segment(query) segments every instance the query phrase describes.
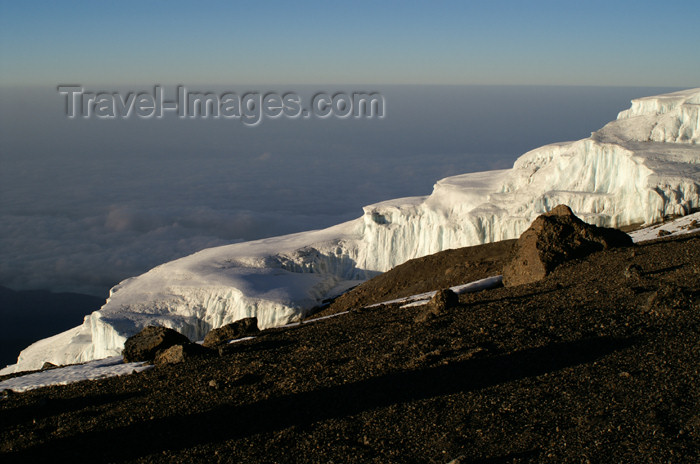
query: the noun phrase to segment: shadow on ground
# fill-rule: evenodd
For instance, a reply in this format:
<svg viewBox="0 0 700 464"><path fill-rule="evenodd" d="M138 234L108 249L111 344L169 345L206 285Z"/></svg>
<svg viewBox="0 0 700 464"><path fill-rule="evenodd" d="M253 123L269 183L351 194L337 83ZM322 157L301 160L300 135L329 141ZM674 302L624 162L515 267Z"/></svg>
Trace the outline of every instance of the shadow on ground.
<svg viewBox="0 0 700 464"><path fill-rule="evenodd" d="M39 458L66 453L79 462L88 459L93 463L102 460L117 461L131 459L166 450L174 451L203 444L247 437L254 434L271 432L293 426L303 426L326 420L354 415L367 410L463 392L474 391L504 383L553 372L569 367L592 362L608 354L631 346L634 340L597 337L577 341L558 343L508 354L456 362L446 365L390 374L353 383L324 388L298 394L283 396L245 405L225 405L209 412L185 416L177 416L138 423L115 429L85 433L78 436L54 440L28 450L6 454L2 461L35 462Z"/></svg>

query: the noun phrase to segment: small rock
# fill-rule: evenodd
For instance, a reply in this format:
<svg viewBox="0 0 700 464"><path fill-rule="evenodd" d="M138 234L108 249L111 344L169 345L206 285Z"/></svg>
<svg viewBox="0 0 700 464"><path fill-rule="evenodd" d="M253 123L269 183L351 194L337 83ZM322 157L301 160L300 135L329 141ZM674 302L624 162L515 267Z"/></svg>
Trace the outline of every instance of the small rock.
<svg viewBox="0 0 700 464"><path fill-rule="evenodd" d="M215 347L236 338L240 338L242 336L254 334L259 332L257 317L248 317L212 330L207 334L203 342L203 347Z"/></svg>
<svg viewBox="0 0 700 464"><path fill-rule="evenodd" d="M220 387L219 383L217 380L213 379L211 380L210 380L208 384L209 386L210 387L218 390Z"/></svg>
<svg viewBox="0 0 700 464"><path fill-rule="evenodd" d="M417 315L414 321L418 323L426 322L427 320L445 313L450 309L458 305L459 303L459 296L449 288L438 291L424 307L423 311Z"/></svg>
<svg viewBox="0 0 700 464"><path fill-rule="evenodd" d="M671 235L672 233L668 231L663 229L659 229L658 234L659 237L662 237Z"/></svg>
<svg viewBox="0 0 700 464"><path fill-rule="evenodd" d="M426 306L436 315L443 313L459 304L459 299L456 293L448 288L437 291L435 295L434 295Z"/></svg>
<svg viewBox="0 0 700 464"><path fill-rule="evenodd" d="M641 267L635 264L634 264L627 266L624 271L624 276L628 279L639 280L642 276L642 271Z"/></svg>

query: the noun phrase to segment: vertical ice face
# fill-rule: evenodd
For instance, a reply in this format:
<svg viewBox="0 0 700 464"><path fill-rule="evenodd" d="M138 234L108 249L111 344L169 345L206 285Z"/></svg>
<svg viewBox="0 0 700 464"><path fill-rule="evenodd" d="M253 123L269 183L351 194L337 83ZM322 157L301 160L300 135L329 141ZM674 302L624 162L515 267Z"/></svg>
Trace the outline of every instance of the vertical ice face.
<svg viewBox="0 0 700 464"><path fill-rule="evenodd" d="M619 113L616 123L609 124L603 131L609 128L614 130L629 128L626 135L631 140L643 142L649 141L691 144L700 144L700 95L695 88L678 92L652 97L647 97L633 100L631 108ZM631 124L623 124L624 121Z"/></svg>
<svg viewBox="0 0 700 464"><path fill-rule="evenodd" d="M120 354L125 338L147 325L162 325L176 329L192 339L202 339L208 330L247 316L257 316L262 328L281 325L304 316L313 306L363 280L411 259L447 249L518 237L538 215L564 203L586 222L609 226L655 222L670 214L687 214L700 206L700 122L698 115L700 88L676 93L634 100L630 109L587 139L544 146L522 155L511 169L459 175L437 181L431 196L398 199L365 207L362 218L326 229L208 249L163 265L116 285L104 307L87 317L83 325L32 345L21 353L18 363L3 372L40 368L45 360L61 365Z"/></svg>

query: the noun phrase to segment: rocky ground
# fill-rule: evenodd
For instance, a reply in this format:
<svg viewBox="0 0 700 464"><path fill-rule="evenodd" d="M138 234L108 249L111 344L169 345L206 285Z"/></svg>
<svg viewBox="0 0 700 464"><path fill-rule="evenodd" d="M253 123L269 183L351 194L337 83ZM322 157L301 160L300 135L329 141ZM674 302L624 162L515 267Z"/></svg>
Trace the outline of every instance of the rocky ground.
<svg viewBox="0 0 700 464"><path fill-rule="evenodd" d="M351 308L351 313L292 328L263 331L255 339L229 345L220 356L155 367L143 373L7 395L0 400L0 461L21 463L72 460L79 462L304 462L449 463L591 462L690 463L700 459L700 233L599 252L561 265L541 282L462 295L458 306L419 323L424 308L388 306L360 310L361 304L464 282L451 281L450 274L484 277L502 264L513 243L469 248L417 260L337 301L325 314Z"/></svg>

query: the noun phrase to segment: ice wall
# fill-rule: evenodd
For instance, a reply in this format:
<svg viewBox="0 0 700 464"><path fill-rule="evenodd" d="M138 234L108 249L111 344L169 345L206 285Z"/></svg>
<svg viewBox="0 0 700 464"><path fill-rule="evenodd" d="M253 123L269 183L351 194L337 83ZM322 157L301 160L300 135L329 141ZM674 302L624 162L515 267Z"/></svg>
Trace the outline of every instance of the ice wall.
<svg viewBox="0 0 700 464"><path fill-rule="evenodd" d="M587 222L613 227L636 223L655 223L667 215L686 214L700 207L700 122L698 115L700 88L676 93L634 100L630 109L587 139L544 146L522 155L511 169L459 175L437 181L431 196L398 199L365 207L362 218L326 229L208 249L163 265L116 285L104 306L86 318L82 326L33 344L21 353L17 364L0 372L40 368L45 360L59 365L118 355L126 338L148 324L162 325L176 329L192 339L202 339L208 330L247 316L257 316L262 328L282 325L306 315L314 306L363 280L411 259L447 249L518 237L538 215L564 202Z"/></svg>

